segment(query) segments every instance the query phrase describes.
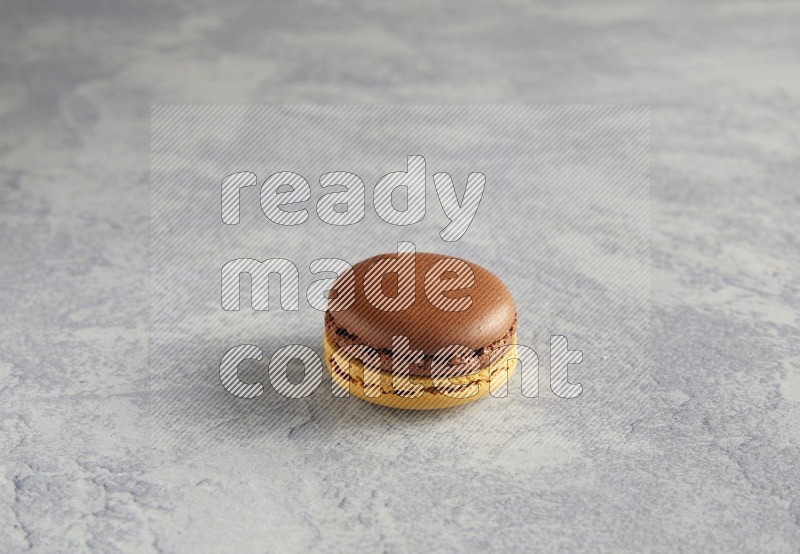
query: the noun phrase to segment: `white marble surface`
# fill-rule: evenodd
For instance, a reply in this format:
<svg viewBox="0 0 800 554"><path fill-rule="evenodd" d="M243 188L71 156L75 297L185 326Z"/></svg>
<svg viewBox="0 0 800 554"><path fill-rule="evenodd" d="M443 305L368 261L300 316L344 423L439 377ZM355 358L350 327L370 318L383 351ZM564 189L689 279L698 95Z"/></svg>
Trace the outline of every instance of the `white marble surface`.
<svg viewBox="0 0 800 554"><path fill-rule="evenodd" d="M798 242L800 121L800 51L797 39L800 10L795 2L507 3L490 7L473 3L273 3L119 3L90 0L33 3L9 0L0 3L0 315L0 551L306 551L523 550L796 551L800 545L800 363ZM191 446L156 440L149 421L151 384L148 366L149 106L159 103L445 103L644 103L652 106L652 369L641 379L639 410L623 412L608 401L542 430L548 404L538 404L520 435L485 433L483 442L464 443L464 424L481 434L484 409L434 418L400 418L375 410L328 411L304 405L238 435L236 444Z"/></svg>

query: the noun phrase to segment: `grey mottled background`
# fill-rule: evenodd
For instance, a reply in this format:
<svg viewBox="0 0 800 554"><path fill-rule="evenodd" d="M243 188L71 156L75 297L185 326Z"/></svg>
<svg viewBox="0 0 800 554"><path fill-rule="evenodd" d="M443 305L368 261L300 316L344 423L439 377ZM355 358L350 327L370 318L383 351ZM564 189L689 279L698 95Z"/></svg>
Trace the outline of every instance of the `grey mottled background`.
<svg viewBox="0 0 800 554"><path fill-rule="evenodd" d="M800 121L800 9L796 2L564 2L228 3L0 1L0 388L0 551L283 551L364 549L391 552L465 549L796 551L800 545L800 362L798 241ZM269 435L255 427L251 445L194 448L154 442L148 419L149 113L156 103L489 103L572 104L644 103L652 106L652 367L639 384L640 414L629 422L614 403L541 431L533 414L528 432L513 436L481 427L475 415L406 420L376 410L354 411L332 422L324 410L301 409L263 420ZM466 448L463 423L485 438L480 448ZM360 433L370 450L346 448Z"/></svg>

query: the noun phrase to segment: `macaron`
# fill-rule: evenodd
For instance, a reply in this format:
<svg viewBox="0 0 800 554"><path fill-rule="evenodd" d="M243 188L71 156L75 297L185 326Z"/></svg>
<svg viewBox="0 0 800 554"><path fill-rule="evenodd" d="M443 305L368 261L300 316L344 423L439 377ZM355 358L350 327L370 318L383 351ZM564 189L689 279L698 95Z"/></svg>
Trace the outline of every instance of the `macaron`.
<svg viewBox="0 0 800 554"><path fill-rule="evenodd" d="M358 263L336 280L329 295L329 307L325 314L324 350L326 363L338 395L353 395L372 403L395 408L423 410L455 407L483 398L503 387L517 366L517 315L512 295L500 278L479 265L459 258L433 253L400 252L375 256Z"/></svg>

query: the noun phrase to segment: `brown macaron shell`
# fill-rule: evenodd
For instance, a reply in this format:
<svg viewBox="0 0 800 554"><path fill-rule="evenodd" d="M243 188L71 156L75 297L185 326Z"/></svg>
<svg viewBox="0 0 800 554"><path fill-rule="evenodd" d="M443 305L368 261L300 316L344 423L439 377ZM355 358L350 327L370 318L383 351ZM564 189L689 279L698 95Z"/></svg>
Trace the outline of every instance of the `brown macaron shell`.
<svg viewBox="0 0 800 554"><path fill-rule="evenodd" d="M389 258L396 259L398 254L384 254L367 259L354 265L352 271L355 277L354 301L349 308L336 311L335 307L326 314L326 333L338 347L354 344L367 345L381 354L382 366L390 362L393 337L402 335L408 338L410 350L423 352L426 359L408 369L411 375L431 375L431 357L443 348L453 345L462 345L472 350L481 360L480 366L485 366L491 359L492 350L509 344L516 330L516 314L514 301L509 290L498 277L477 264L463 260L472 270L474 281L470 287L448 292L437 292L448 298L471 297L471 303L467 309L459 311L440 310L429 301L425 288L425 278L430 267L440 260L461 259L439 254L418 252L414 256L414 302L403 311L385 311L372 306L364 291L365 274L376 261ZM387 296L395 296L397 292L397 278L383 278L382 288ZM342 276L333 286L334 291L346 276ZM462 373L454 366L452 374Z"/></svg>

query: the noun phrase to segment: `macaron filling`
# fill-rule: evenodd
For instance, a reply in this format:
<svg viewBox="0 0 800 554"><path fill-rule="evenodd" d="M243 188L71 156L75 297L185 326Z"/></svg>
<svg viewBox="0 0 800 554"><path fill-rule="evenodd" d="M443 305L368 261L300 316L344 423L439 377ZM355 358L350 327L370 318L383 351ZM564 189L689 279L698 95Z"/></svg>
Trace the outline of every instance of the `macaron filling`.
<svg viewBox="0 0 800 554"><path fill-rule="evenodd" d="M432 376L434 362L438 362L438 368L446 367L445 372L440 369L437 373L444 377L452 377L479 372L490 365L506 352L508 346L515 343L515 337L517 329L517 318L515 314L512 325L502 337L480 348L474 350L475 359L465 360L454 356L443 360L435 360L435 355L426 353L419 359L414 360L408 359L409 374L415 376ZM331 311L325 313L325 333L334 347L338 349L354 345L370 346L368 342L361 340L358 335L337 323ZM391 373L393 369L393 353L390 348L374 349L380 361L377 369Z"/></svg>

